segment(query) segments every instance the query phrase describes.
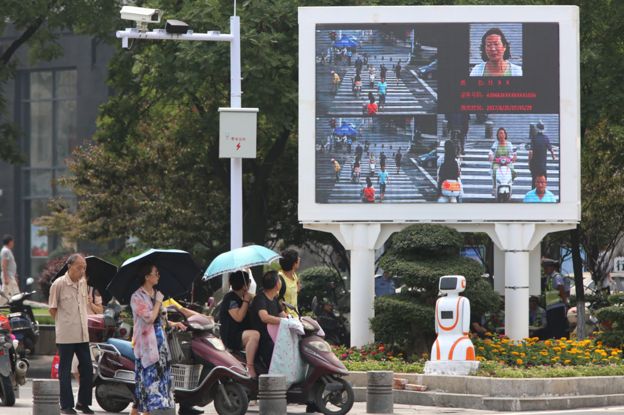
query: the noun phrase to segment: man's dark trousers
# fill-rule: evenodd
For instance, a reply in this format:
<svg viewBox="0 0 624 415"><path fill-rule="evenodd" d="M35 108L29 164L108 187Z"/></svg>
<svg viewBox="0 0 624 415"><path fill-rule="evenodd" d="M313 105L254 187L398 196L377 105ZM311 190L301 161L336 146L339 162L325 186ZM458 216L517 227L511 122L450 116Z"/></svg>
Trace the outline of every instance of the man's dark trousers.
<svg viewBox="0 0 624 415"><path fill-rule="evenodd" d="M59 367L60 405L61 409L68 409L74 407L74 400L71 382L71 367L74 354L78 357L79 367L80 382L78 396L78 402L84 406L90 406L92 403L92 383L93 371L88 341L83 343L57 344L59 355Z"/></svg>

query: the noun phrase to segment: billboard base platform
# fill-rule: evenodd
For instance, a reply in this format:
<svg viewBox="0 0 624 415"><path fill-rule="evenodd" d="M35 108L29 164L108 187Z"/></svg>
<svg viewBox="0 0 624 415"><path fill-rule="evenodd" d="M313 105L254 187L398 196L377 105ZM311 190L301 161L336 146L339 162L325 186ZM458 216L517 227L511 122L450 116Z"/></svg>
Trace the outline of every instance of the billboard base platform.
<svg viewBox="0 0 624 415"><path fill-rule="evenodd" d="M481 410L514 411L566 410L570 409L624 405L624 394L620 393L624 385L624 376L600 377L544 378L513 379L507 378L494 378L471 376L459 376L412 374L395 374L396 377L406 378L409 383L419 384L427 386L427 391L421 392L398 390L393 391L395 405L414 405L465 408ZM353 383L356 402L363 402L366 398L366 372L351 372L347 380ZM574 392L583 391L583 396Z"/></svg>

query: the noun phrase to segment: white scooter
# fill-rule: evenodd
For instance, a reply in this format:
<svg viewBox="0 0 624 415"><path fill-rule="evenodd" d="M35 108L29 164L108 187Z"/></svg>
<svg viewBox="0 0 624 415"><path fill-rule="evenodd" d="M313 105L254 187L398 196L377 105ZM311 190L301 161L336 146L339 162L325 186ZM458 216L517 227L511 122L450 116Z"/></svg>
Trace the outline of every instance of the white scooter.
<svg viewBox="0 0 624 415"><path fill-rule="evenodd" d="M495 196L497 202L510 202L512 194L513 176L511 165L513 161L510 157L505 156L495 158L494 163L498 165L495 171L496 183L496 189Z"/></svg>
<svg viewBox="0 0 624 415"><path fill-rule="evenodd" d="M461 196L462 187L460 180L444 180L441 185L441 195L438 199L438 203L458 203Z"/></svg>

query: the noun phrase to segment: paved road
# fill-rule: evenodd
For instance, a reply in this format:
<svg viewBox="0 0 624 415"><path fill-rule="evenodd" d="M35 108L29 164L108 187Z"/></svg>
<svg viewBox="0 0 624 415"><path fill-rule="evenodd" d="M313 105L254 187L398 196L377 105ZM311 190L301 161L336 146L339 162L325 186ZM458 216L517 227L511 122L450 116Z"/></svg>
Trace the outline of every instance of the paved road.
<svg viewBox="0 0 624 415"><path fill-rule="evenodd" d="M480 414L493 413L489 411L481 411L465 409L443 408L406 405L394 405L394 413L398 415L419 414ZM28 383L20 388L20 396L13 407L3 407L0 411L3 415L32 415L32 384L29 380ZM353 409L348 413L356 415L366 413L366 402L355 402ZM304 405L289 405L287 414L306 414ZM104 410L94 402L92 409L99 414L113 414ZM215 414L216 412L212 404L203 408L206 414ZM255 414L259 413L257 404L253 404L249 408L247 413L251 414ZM129 408L121 413L129 414Z"/></svg>
<svg viewBox="0 0 624 415"><path fill-rule="evenodd" d="M394 414L399 415L460 414L492 414L496 413L515 414L511 412L499 412L458 408L452 408L432 407L409 405L400 405L396 404L394 407ZM4 407L0 410L3 415L32 415L32 385L30 381L20 389L20 396L13 407ZM611 407L584 409L563 411L542 411L522 412L517 414L526 415L545 415L552 414L575 415L614 414L624 414L624 407ZM355 415L366 414L366 402L356 402L353 408L349 413ZM287 415L294 414L305 414L305 406L297 405L289 405ZM96 404L91 407L97 414L111 414L102 409ZM258 414L258 405L250 406L247 413L252 414ZM214 406L210 405L204 408L206 414L215 414ZM121 413L129 414L129 409Z"/></svg>

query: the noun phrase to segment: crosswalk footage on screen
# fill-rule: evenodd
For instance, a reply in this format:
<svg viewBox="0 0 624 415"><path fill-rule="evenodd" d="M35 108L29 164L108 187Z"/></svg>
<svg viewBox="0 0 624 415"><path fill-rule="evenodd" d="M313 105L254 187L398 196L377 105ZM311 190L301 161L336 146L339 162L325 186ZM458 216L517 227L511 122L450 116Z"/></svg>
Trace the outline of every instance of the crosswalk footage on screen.
<svg viewBox="0 0 624 415"><path fill-rule="evenodd" d="M315 154L316 203L559 203L560 158L558 23L493 23L454 23L350 25L317 25L315 74L316 90Z"/></svg>

